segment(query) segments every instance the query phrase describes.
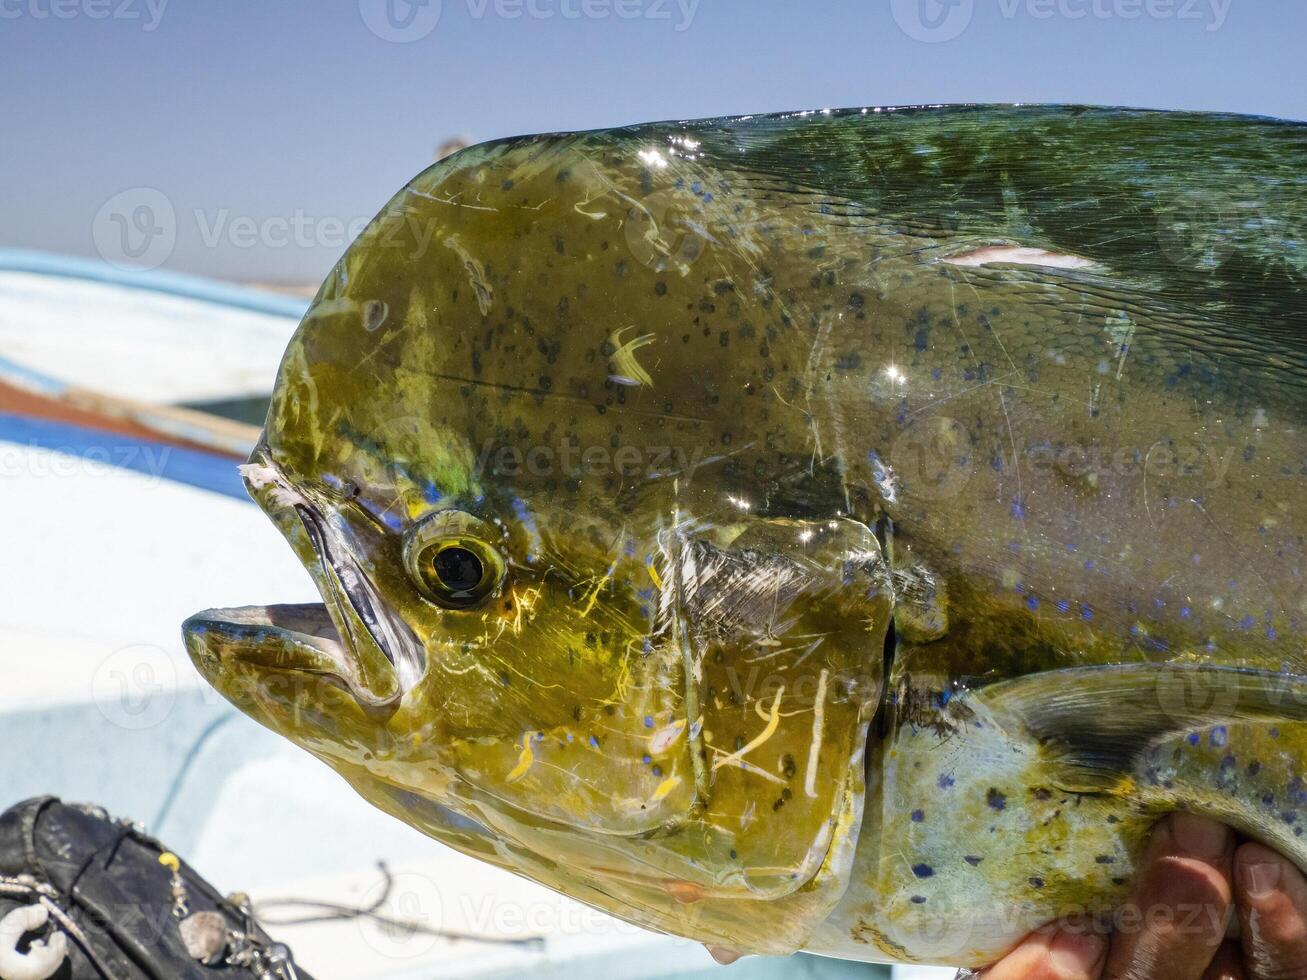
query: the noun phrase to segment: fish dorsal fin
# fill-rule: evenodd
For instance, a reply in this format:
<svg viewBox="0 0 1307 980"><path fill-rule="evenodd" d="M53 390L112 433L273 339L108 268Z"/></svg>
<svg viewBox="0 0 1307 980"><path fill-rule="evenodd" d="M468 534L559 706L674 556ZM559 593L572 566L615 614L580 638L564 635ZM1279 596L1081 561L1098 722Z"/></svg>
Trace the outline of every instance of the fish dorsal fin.
<svg viewBox="0 0 1307 980"><path fill-rule="evenodd" d="M1138 759L1148 746L1171 735L1178 736L1217 725L1260 720L1307 720L1307 676L1200 665L1148 664L1101 666L1052 671L988 686L975 693L989 706L997 722L1010 730L1022 727L1040 744L1049 781L1061 789L1077 792L1108 792L1121 785L1134 773Z"/></svg>

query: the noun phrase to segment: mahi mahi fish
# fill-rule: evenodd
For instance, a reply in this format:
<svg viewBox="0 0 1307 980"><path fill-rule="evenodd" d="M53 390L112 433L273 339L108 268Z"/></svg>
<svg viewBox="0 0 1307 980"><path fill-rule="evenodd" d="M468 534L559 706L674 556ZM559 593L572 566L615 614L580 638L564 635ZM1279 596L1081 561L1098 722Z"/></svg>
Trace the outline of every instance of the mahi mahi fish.
<svg viewBox="0 0 1307 980"><path fill-rule="evenodd" d="M371 803L444 843L633 923L737 951L983 966L1043 922L1075 912L1106 915L1126 898L1151 824L1174 809L1209 815L1307 865L1307 125L1264 118L1078 107L961 106L800 112L505 139L466 149L423 172L395 195L330 272L283 357L262 441L242 471L250 492L310 571L324 602L206 610L186 622L185 643L198 670L243 712L327 762Z"/></svg>

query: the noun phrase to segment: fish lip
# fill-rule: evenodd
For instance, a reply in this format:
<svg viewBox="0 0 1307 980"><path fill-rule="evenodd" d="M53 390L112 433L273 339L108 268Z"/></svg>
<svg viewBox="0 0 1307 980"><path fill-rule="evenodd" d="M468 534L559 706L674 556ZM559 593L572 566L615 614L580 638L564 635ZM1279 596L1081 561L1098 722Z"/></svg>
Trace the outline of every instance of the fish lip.
<svg viewBox="0 0 1307 980"><path fill-rule="evenodd" d="M325 603L259 605L207 609L191 616L182 624L183 639L193 662L202 675L213 681L233 662L268 670L315 674L345 690L368 712L388 716L397 709L403 692L390 696L378 696L359 683L350 651L342 639Z"/></svg>

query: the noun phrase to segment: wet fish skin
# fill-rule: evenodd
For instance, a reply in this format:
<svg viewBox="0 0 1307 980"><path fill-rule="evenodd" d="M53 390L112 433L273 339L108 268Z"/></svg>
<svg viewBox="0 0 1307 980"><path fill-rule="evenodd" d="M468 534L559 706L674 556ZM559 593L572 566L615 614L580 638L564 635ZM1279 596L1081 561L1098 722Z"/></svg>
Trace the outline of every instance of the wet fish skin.
<svg viewBox="0 0 1307 980"><path fill-rule="evenodd" d="M509 140L465 150L416 179L391 201L324 283L282 365L264 439L246 481L320 584L323 610L213 610L189 621L186 640L200 671L247 713L328 761L372 802L445 842L640 924L749 952L813 949L850 958L984 965L1049 917L1109 908L1126 893L1147 827L1177 806L1214 814L1307 865L1297 832L1303 732L1304 383L1307 379L1307 128L1268 119L1067 107L941 107L748 117ZM436 533L503 558L503 581L471 608L440 608L413 578L413 549Z"/></svg>

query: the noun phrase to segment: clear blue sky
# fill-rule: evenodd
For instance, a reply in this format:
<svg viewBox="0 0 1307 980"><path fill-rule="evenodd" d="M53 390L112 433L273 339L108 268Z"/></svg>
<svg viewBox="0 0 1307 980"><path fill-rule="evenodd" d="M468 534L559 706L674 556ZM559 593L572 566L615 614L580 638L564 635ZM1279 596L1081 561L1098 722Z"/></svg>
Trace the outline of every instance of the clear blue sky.
<svg viewBox="0 0 1307 980"><path fill-rule="evenodd" d="M476 140L526 132L607 126L656 119L833 106L968 101L1080 102L1247 112L1307 119L1307 2L1289 0L697 0L449 0L419 9L389 0L0 0L0 243L87 255L104 249L106 202L128 188L152 188L174 209L175 236L163 267L240 279L318 280L342 250L338 226L370 217L403 182L429 163L437 143L459 133ZM404 44L381 39L378 30L425 34Z"/></svg>

